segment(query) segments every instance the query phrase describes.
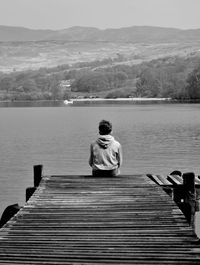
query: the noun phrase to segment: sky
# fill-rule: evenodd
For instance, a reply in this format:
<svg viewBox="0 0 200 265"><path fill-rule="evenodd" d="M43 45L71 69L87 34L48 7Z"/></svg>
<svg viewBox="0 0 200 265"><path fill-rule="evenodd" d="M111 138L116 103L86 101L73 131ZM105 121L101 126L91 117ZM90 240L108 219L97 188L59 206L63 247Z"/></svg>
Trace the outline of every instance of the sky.
<svg viewBox="0 0 200 265"><path fill-rule="evenodd" d="M100 29L128 27L133 26L151 26L168 27L184 29L193 29L200 28L200 0L0 0L0 25L15 26L20 26L33 29L63 29L76 26L96 27Z"/></svg>

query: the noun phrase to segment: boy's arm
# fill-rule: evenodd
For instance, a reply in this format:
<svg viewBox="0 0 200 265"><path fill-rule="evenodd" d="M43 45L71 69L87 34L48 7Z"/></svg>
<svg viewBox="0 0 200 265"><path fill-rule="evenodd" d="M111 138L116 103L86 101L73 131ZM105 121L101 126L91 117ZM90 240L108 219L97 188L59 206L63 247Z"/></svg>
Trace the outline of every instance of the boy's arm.
<svg viewBox="0 0 200 265"><path fill-rule="evenodd" d="M93 157L92 144L90 146L90 155L89 160L89 164L92 168L93 161Z"/></svg>
<svg viewBox="0 0 200 265"><path fill-rule="evenodd" d="M123 161L122 156L122 148L120 144L118 152L118 158L117 156L119 168L122 164L122 159Z"/></svg>

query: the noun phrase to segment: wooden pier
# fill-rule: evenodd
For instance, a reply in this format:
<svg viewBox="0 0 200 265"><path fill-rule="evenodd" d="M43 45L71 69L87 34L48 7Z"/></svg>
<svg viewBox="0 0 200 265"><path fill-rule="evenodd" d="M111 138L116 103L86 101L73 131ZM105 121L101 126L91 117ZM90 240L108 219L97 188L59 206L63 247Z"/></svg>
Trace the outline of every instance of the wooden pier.
<svg viewBox="0 0 200 265"><path fill-rule="evenodd" d="M192 244L196 237L192 228L188 224L183 214L168 194L164 192L162 188L145 175L126 175L110 178L96 178L89 176L44 176L35 192L25 205L0 231L0 264L41 264L74 265L143 264L189 264L200 264L200 246Z"/></svg>

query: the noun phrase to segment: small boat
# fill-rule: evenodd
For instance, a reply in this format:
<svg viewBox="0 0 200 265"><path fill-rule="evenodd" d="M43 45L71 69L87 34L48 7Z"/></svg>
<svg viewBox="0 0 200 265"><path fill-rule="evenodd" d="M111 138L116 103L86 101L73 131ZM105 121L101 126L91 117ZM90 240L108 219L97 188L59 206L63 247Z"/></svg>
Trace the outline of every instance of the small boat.
<svg viewBox="0 0 200 265"><path fill-rule="evenodd" d="M64 100L64 104L68 105L69 104L73 104L73 100Z"/></svg>

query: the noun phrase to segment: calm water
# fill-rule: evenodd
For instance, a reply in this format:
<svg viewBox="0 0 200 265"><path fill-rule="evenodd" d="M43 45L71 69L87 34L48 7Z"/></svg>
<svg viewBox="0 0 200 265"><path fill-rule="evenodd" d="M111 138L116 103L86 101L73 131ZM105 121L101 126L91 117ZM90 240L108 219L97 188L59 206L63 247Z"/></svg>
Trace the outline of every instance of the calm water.
<svg viewBox="0 0 200 265"><path fill-rule="evenodd" d="M144 173L167 174L176 169L183 171L192 171L200 175L200 104L159 105L132 105L68 107L36 107L0 108L0 122L1 126L0 139L0 178L1 182L0 189L0 214L10 204L15 203L24 204L25 200L25 189L33 184L32 175L32 168L34 164L44 164L44 174L90 174L90 169L88 165L89 147L91 141L97 137L97 128L98 122L102 119L107 119L111 120L113 124L115 137L121 142L123 149L124 161L121 172L125 174L138 173Z"/></svg>

